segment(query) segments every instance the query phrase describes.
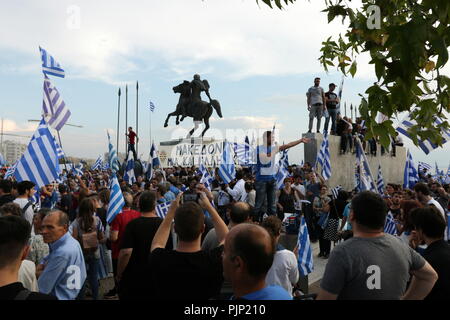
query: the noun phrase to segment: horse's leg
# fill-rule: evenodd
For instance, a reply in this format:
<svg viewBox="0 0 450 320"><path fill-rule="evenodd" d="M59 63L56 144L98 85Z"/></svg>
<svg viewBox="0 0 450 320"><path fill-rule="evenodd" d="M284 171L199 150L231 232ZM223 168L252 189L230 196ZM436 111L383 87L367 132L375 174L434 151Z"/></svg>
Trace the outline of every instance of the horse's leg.
<svg viewBox="0 0 450 320"><path fill-rule="evenodd" d="M177 114L176 117L176 125L179 125L180 121L179 120L179 114Z"/></svg>
<svg viewBox="0 0 450 320"><path fill-rule="evenodd" d="M189 133L187 137L188 138L190 138L197 129L199 128L199 123L200 125L201 121L194 121L195 126Z"/></svg>
<svg viewBox="0 0 450 320"><path fill-rule="evenodd" d="M205 125L205 129L203 131L201 135L202 139L204 136L204 135L209 128L210 128L209 121L209 116L205 116L204 121Z"/></svg>
<svg viewBox="0 0 450 320"><path fill-rule="evenodd" d="M164 127L167 127L168 125L168 121L171 116L177 116L178 114L176 111L175 112L169 113L164 124Z"/></svg>

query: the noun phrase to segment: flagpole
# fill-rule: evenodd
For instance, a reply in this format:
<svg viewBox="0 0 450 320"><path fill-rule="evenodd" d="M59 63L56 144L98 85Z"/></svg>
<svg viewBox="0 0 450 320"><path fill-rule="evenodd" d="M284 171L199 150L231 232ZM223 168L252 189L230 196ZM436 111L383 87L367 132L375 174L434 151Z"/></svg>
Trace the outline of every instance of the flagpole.
<svg viewBox="0 0 450 320"><path fill-rule="evenodd" d="M61 147L61 149L63 148L60 135L59 131L57 129L57 133L60 147ZM63 157L64 162L64 166L66 171L66 173L68 173L66 163L65 153ZM59 163L59 158L58 161Z"/></svg>
<svg viewBox="0 0 450 320"><path fill-rule="evenodd" d="M139 137L138 130L139 126L138 121L138 99L139 87L138 82L137 80L136 87L136 136L136 154L138 155L138 137Z"/></svg>
<svg viewBox="0 0 450 320"><path fill-rule="evenodd" d="M151 126L151 116L152 112L150 108L149 113L149 133L150 149L151 147L152 141Z"/></svg>
<svg viewBox="0 0 450 320"><path fill-rule="evenodd" d="M127 135L128 125L128 92L128 88L126 84L126 110L125 115L126 133ZM126 160L128 157L128 150L127 152L128 146L128 142L126 138L125 141L125 146Z"/></svg>
<svg viewBox="0 0 450 320"><path fill-rule="evenodd" d="M119 148L118 150L119 145L120 123L120 104L121 90L119 86L118 95L118 108L117 125L117 134L116 132L117 137L117 141L116 146L117 154L119 154Z"/></svg>
<svg viewBox="0 0 450 320"><path fill-rule="evenodd" d="M347 117L347 112L346 101L344 105L345 111L345 117Z"/></svg>

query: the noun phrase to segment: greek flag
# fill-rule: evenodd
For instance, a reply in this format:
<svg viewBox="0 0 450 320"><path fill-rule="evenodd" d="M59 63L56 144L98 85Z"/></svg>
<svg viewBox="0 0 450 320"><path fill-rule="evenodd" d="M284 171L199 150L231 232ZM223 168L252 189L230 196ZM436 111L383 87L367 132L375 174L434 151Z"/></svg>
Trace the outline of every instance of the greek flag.
<svg viewBox="0 0 450 320"><path fill-rule="evenodd" d="M4 166L6 163L6 162L2 154L0 152L0 166Z"/></svg>
<svg viewBox="0 0 450 320"><path fill-rule="evenodd" d="M199 170L202 176L200 182L201 183L209 190L211 190L211 189L213 178L206 167L202 164L200 164Z"/></svg>
<svg viewBox="0 0 450 320"><path fill-rule="evenodd" d="M278 162L277 168L277 172L275 176L276 179L277 189L281 189L284 185L284 181L289 174L288 169L289 164L288 159L287 150L285 150L281 152L281 157Z"/></svg>
<svg viewBox="0 0 450 320"><path fill-rule="evenodd" d="M337 199L339 192L339 191L343 190L343 187L340 185L336 186L336 187L331 189L331 193L333 198L336 199Z"/></svg>
<svg viewBox="0 0 450 320"><path fill-rule="evenodd" d="M108 162L104 161L102 165L101 170L106 171L111 168L110 167L110 166Z"/></svg>
<svg viewBox="0 0 450 320"><path fill-rule="evenodd" d="M383 178L382 173L381 166L380 164L378 170L377 185L377 189L379 194L382 195L384 194L384 189L385 187Z"/></svg>
<svg viewBox="0 0 450 320"><path fill-rule="evenodd" d="M51 83L49 78L45 76L44 83L43 111L43 116L48 124L53 128L59 131L64 125L67 121L71 114L70 110L66 106L56 87Z"/></svg>
<svg viewBox="0 0 450 320"><path fill-rule="evenodd" d="M56 146L57 153L58 159L64 158L65 157L65 153L63 151L61 147L57 142L55 138L54 137L54 142Z"/></svg>
<svg viewBox="0 0 450 320"><path fill-rule="evenodd" d="M408 149L406 164L405 163L404 176L404 181L403 188L407 188L412 189L417 182L418 184L419 178L418 173L415 167L411 153L410 153Z"/></svg>
<svg viewBox="0 0 450 320"><path fill-rule="evenodd" d="M158 155L156 146L153 141L150 152L150 155L153 169L159 166L160 166L159 156Z"/></svg>
<svg viewBox="0 0 450 320"><path fill-rule="evenodd" d="M112 222L118 213L119 214L125 204L125 201L116 175L113 173L110 185L110 198L107 213L107 220L108 224L112 223Z"/></svg>
<svg viewBox="0 0 450 320"><path fill-rule="evenodd" d="M312 272L314 268L313 261L313 257L312 255L313 251L310 243L308 231L304 216L301 216L301 223L298 238L298 268L301 275L305 276Z"/></svg>
<svg viewBox="0 0 450 320"><path fill-rule="evenodd" d="M166 216L170 207L171 202L166 202L161 204L160 204L156 206L156 215L161 218L164 219Z"/></svg>
<svg viewBox="0 0 450 320"><path fill-rule="evenodd" d="M72 174L76 176L82 176L83 174L83 167L84 167L82 163L80 162L77 166L73 166L72 170Z"/></svg>
<svg viewBox="0 0 450 320"><path fill-rule="evenodd" d="M130 156L131 153L129 153L128 159L125 171L124 180L130 185L136 182L136 178L134 172L134 160L132 155Z"/></svg>
<svg viewBox="0 0 450 320"><path fill-rule="evenodd" d="M4 179L7 179L13 176L17 166L18 162L17 160L13 165L8 168L4 176Z"/></svg>
<svg viewBox="0 0 450 320"><path fill-rule="evenodd" d="M229 183L234 179L236 174L234 161L233 160L231 152L231 148L230 144L226 140L223 145L223 150L221 162L218 173L224 183L228 184Z"/></svg>
<svg viewBox="0 0 450 320"><path fill-rule="evenodd" d="M342 94L344 82L344 76L343 74L340 86L339 91L338 90L339 103L336 107L338 113L340 113L340 106L342 98Z"/></svg>
<svg viewBox="0 0 450 320"><path fill-rule="evenodd" d="M325 180L329 180L331 177L331 165L329 147L328 137L327 134L325 134L317 160L317 164L318 163L321 165L322 169L322 175Z"/></svg>
<svg viewBox="0 0 450 320"><path fill-rule="evenodd" d="M355 174L357 187L359 191L368 191L377 192L377 188L373 178L367 158L363 150L360 139L356 137L355 139L356 155L356 170Z"/></svg>
<svg viewBox="0 0 450 320"><path fill-rule="evenodd" d="M120 167L119 164L119 162L116 151L111 142L109 133L107 132L108 141L109 145L109 155L108 153L109 166L113 172L114 173L118 172Z"/></svg>
<svg viewBox="0 0 450 320"><path fill-rule="evenodd" d="M238 164L242 166L247 166L251 164L254 164L256 162L253 162L251 157L252 155L252 146L250 145L248 135L247 137L246 135L244 144L240 144L236 143L234 144L235 148L234 149Z"/></svg>
<svg viewBox="0 0 450 320"><path fill-rule="evenodd" d="M39 48L41 54L42 64L42 69L44 74L46 75L50 75L63 78L65 77L65 72L61 67L59 63L44 49L40 47Z"/></svg>
<svg viewBox="0 0 450 320"><path fill-rule="evenodd" d="M102 168L102 158L103 157L99 156L96 161L91 168L91 170L101 170Z"/></svg>
<svg viewBox="0 0 450 320"><path fill-rule="evenodd" d="M431 171L432 168L431 165L427 164L428 163L420 162L419 160L418 165L418 170L423 172L424 170Z"/></svg>
<svg viewBox="0 0 450 320"><path fill-rule="evenodd" d="M390 234L393 235L397 235L396 223L393 216L391 212L388 212L385 223L384 229L384 233Z"/></svg>
<svg viewBox="0 0 450 320"><path fill-rule="evenodd" d="M35 183L40 188L58 179L59 173L60 172L56 147L53 137L44 119L42 119L37 130L31 140L24 153L18 162L14 174L15 178L19 182L27 180Z"/></svg>
<svg viewBox="0 0 450 320"><path fill-rule="evenodd" d="M154 112L155 108L155 106L153 102L151 101L150 100L149 107L151 112Z"/></svg>
<svg viewBox="0 0 450 320"><path fill-rule="evenodd" d="M410 134L406 131L415 125L417 125L416 121L410 118L411 115L408 115L406 119L402 121L400 125L396 130L412 140ZM425 141L418 139L418 143L420 148L427 154L428 154L435 149L439 146L431 142L431 140L427 139ZM441 131L441 135L443 139L442 144L444 144L450 140L450 131L443 129ZM435 117L433 125L437 126L443 123L442 119Z"/></svg>

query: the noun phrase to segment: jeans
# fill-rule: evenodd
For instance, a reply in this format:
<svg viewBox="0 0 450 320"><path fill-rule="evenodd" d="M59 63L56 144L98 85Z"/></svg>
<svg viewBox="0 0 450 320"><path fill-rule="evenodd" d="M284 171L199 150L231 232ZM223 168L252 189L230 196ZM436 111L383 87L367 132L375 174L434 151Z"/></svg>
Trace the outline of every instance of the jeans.
<svg viewBox="0 0 450 320"><path fill-rule="evenodd" d="M133 157L136 162L137 158L137 155L135 149L135 145L133 144L128 144L127 158L130 151L134 152L133 153Z"/></svg>
<svg viewBox="0 0 450 320"><path fill-rule="evenodd" d="M261 221L263 216L264 212L262 212L262 208L264 203L265 197L267 197L267 215L275 215L277 211L276 210L276 179L271 181L256 181L255 184L256 195L254 211L254 218Z"/></svg>
<svg viewBox="0 0 450 320"><path fill-rule="evenodd" d="M332 123L331 128L331 132L334 134L336 134L336 123L337 109L327 109L328 111L329 117L326 117L325 122L324 128L324 132L327 132L330 119L331 118Z"/></svg>
<svg viewBox="0 0 450 320"><path fill-rule="evenodd" d="M317 117L317 132L321 131L320 130L321 119L323 115L323 106L322 104L320 105L311 105L310 109L309 118L309 131L312 131L313 123L315 117Z"/></svg>
<svg viewBox="0 0 450 320"><path fill-rule="evenodd" d="M92 294L93 300L98 300L99 282L99 267L100 259L98 259L94 257L85 257L85 261L87 274L87 278L78 296L78 299L82 300L84 299L87 282L89 282L90 287L92 291Z"/></svg>

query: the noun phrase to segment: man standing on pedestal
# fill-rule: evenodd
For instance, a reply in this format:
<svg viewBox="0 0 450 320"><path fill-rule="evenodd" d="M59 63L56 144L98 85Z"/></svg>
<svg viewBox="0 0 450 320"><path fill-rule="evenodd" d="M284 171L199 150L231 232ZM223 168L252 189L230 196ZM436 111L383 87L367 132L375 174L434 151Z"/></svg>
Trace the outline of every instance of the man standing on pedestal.
<svg viewBox="0 0 450 320"><path fill-rule="evenodd" d="M314 86L308 89L307 95L307 102L309 114L309 129L308 133L312 132L313 121L316 116L317 118L317 133L320 133L320 128L321 120L323 112L327 110L324 104L325 100L325 96L323 88L320 87L320 78L315 78L314 82Z"/></svg>
<svg viewBox="0 0 450 320"><path fill-rule="evenodd" d="M256 192L256 197L254 211L254 219L261 221L263 216L262 208L264 201L266 195L267 197L267 215L276 215L276 180L275 176L276 174L275 157L278 152L288 149L302 143L308 143L310 139L304 138L291 142L287 144L280 146L274 142L274 138L271 131L266 131L263 136L263 145L258 145L256 151L257 155L256 174L255 188Z"/></svg>
<svg viewBox="0 0 450 320"><path fill-rule="evenodd" d="M131 150L133 153L134 160L135 162L137 160L137 156L135 146L135 139L138 140L138 138L136 134L132 129L132 127L129 127L128 130L128 134L126 134L129 140L128 141L128 145L127 156Z"/></svg>

